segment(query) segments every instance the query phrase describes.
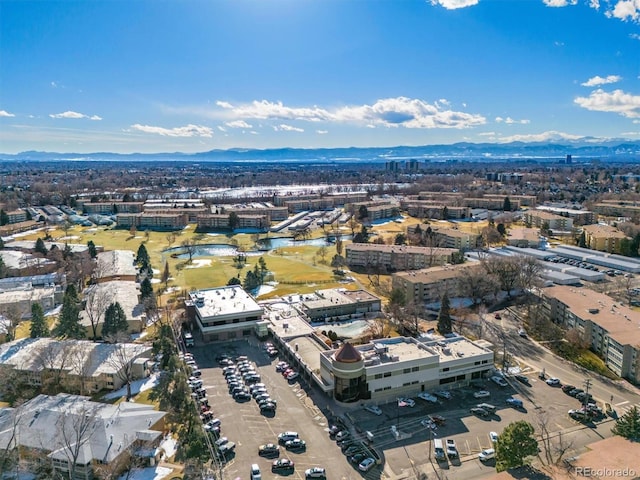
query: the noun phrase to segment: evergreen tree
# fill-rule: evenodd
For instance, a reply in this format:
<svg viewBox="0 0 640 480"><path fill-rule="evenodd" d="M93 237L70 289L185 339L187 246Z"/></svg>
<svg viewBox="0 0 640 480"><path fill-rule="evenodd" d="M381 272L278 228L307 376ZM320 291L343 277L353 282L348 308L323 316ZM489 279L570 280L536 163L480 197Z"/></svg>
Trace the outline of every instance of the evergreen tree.
<svg viewBox="0 0 640 480"><path fill-rule="evenodd" d="M231 277L227 283L227 286L240 285L242 284L241 280L237 277Z"/></svg>
<svg viewBox="0 0 640 480"><path fill-rule="evenodd" d="M146 267L144 266L150 265L150 258L144 243L141 243L137 251L137 253L135 261L137 265L141 268Z"/></svg>
<svg viewBox="0 0 640 480"><path fill-rule="evenodd" d="M445 292L441 298L441 304L438 317L437 324L437 328L438 332L442 335L452 333L452 322L450 314L450 304L448 296Z"/></svg>
<svg viewBox="0 0 640 480"><path fill-rule="evenodd" d="M97 256L97 249L93 241L91 240L90 239L87 243L88 251L91 258L96 258Z"/></svg>
<svg viewBox="0 0 640 480"><path fill-rule="evenodd" d="M255 271L248 271L245 278L243 285L244 289L248 291L251 291L255 289L259 286L259 280L254 272Z"/></svg>
<svg viewBox="0 0 640 480"><path fill-rule="evenodd" d="M0 236L0 249L3 249L5 245L4 242Z"/></svg>
<svg viewBox="0 0 640 480"><path fill-rule="evenodd" d="M38 238L36 241L34 250L38 253L42 254L46 256L48 252L45 244L42 238Z"/></svg>
<svg viewBox="0 0 640 480"><path fill-rule="evenodd" d="M164 269L161 277L161 281L165 284L165 289L169 288L168 287L168 283L170 278L170 271L169 267L168 262L165 262Z"/></svg>
<svg viewBox="0 0 640 480"><path fill-rule="evenodd" d="M264 259L264 257L259 257L258 262L260 278L261 283L263 283L267 273L268 273L268 268Z"/></svg>
<svg viewBox="0 0 640 480"><path fill-rule="evenodd" d="M150 279L145 277L142 281L140 285L140 296L142 301L153 296L154 294L153 287L151 283Z"/></svg>
<svg viewBox="0 0 640 480"><path fill-rule="evenodd" d="M105 318L102 330L102 337L111 341L116 338L121 334L126 334L128 331L128 325L126 316L121 306L118 302L110 304L105 313Z"/></svg>
<svg viewBox="0 0 640 480"><path fill-rule="evenodd" d="M511 211L512 209L511 203L509 197L505 197L503 204L503 211Z"/></svg>
<svg viewBox="0 0 640 480"><path fill-rule="evenodd" d="M353 238L352 242L355 243L367 243L369 239L369 233L366 226L362 224L361 231L356 234Z"/></svg>
<svg viewBox="0 0 640 480"><path fill-rule="evenodd" d="M587 247L586 242L586 235L584 229L580 235L578 242L578 246L582 248L586 248Z"/></svg>
<svg viewBox="0 0 640 480"><path fill-rule="evenodd" d="M507 233L505 225L502 223L498 223L496 227L496 229L500 235L504 237Z"/></svg>
<svg viewBox="0 0 640 480"><path fill-rule="evenodd" d="M633 441L640 441L640 411L637 406L633 406L624 413L621 417L616 420L616 424L612 429L612 433L623 437Z"/></svg>
<svg viewBox="0 0 640 480"><path fill-rule="evenodd" d="M230 230L234 230L240 226L240 221L239 217L236 212L232 212L229 214L228 221L228 225Z"/></svg>
<svg viewBox="0 0 640 480"><path fill-rule="evenodd" d="M2 256L0 256L0 278L5 278L7 275L7 268L5 264Z"/></svg>
<svg viewBox="0 0 640 480"><path fill-rule="evenodd" d="M45 319L44 314L42 307L39 303L34 303L31 308L31 322L30 337L34 338L49 337L49 331L48 326Z"/></svg>
<svg viewBox="0 0 640 480"><path fill-rule="evenodd" d="M535 437L535 432L533 426L527 422L522 420L510 423L503 431L496 443L496 468L498 472L522 466L526 457L538 454L538 443Z"/></svg>
<svg viewBox="0 0 640 480"><path fill-rule="evenodd" d="M0 226L7 225L9 222L9 217L7 213L2 209L0 209Z"/></svg>
<svg viewBox="0 0 640 480"><path fill-rule="evenodd" d="M80 313L79 303L76 290L71 283L67 288L63 299L63 303L57 324L52 333L57 337L77 339L82 339L86 337L86 332L85 327L80 324L79 311Z"/></svg>

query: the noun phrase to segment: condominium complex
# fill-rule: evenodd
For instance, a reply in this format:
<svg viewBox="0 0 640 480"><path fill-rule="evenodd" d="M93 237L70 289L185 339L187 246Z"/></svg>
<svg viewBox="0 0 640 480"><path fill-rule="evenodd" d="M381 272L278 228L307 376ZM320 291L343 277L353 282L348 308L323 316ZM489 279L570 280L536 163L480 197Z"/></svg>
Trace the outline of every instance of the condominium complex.
<svg viewBox="0 0 640 480"><path fill-rule="evenodd" d="M548 319L566 328L575 329L594 351L603 358L607 366L617 375L635 382L640 381L640 313L621 304L607 295L583 288L564 286L554 286L541 290L542 310Z"/></svg>
<svg viewBox="0 0 640 480"><path fill-rule="evenodd" d="M385 268L390 271L413 270L450 263L452 256L459 251L453 248L444 248L390 245L361 243L354 243L346 246L346 262L351 267L366 267Z"/></svg>
<svg viewBox="0 0 640 480"><path fill-rule="evenodd" d="M586 246L591 249L611 253L621 253L621 242L628 237L614 226L595 224L593 225L588 225L583 228Z"/></svg>
<svg viewBox="0 0 640 480"><path fill-rule="evenodd" d="M532 227L539 228L546 226L553 231L570 231L573 227L573 219L548 212L539 210L528 210L523 213L523 219L525 223Z"/></svg>

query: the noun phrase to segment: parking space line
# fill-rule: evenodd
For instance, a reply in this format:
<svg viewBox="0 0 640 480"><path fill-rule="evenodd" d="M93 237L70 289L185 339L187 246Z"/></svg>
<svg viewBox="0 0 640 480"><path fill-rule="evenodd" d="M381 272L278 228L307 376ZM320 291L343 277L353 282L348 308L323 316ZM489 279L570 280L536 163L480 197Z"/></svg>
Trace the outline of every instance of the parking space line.
<svg viewBox="0 0 640 480"><path fill-rule="evenodd" d="M631 403L627 400L627 401L620 402L614 405L617 407Z"/></svg>

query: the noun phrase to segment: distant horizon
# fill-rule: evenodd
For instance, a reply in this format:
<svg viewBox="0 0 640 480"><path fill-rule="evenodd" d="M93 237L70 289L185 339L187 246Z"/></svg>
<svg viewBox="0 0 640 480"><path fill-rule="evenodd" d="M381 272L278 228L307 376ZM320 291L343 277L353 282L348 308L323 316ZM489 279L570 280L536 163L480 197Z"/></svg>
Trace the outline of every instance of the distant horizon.
<svg viewBox="0 0 640 480"><path fill-rule="evenodd" d="M3 2L0 20L0 53L3 73L0 102L0 150L8 155L26 152L148 154L165 152L198 153L212 150L298 148L386 148L390 145L409 146L525 142L640 140L640 3L636 0L363 0L191 0L139 0L125 3L106 0L24 0Z"/></svg>

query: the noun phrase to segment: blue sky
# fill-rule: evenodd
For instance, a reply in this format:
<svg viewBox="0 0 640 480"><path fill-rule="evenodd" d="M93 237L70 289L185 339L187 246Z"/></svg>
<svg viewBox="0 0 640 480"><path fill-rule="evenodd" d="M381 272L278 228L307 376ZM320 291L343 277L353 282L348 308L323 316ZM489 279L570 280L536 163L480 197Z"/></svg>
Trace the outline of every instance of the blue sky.
<svg viewBox="0 0 640 480"><path fill-rule="evenodd" d="M63 152L192 152L231 148L383 146L572 139L640 139L640 0L156 0L26 1L0 0L0 152L8 153L32 150Z"/></svg>

